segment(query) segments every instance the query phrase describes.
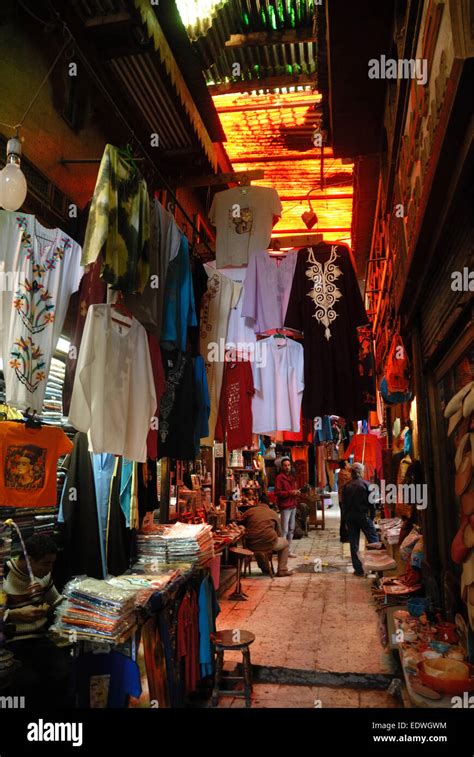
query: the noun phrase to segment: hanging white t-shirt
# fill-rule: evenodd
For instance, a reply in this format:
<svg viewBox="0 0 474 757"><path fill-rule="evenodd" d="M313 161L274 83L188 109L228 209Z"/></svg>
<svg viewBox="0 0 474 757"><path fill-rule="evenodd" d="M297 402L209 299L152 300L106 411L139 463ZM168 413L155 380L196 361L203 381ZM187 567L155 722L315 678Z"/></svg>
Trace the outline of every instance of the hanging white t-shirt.
<svg viewBox="0 0 474 757"><path fill-rule="evenodd" d="M80 349L69 414L69 422L80 431L88 432L93 452L120 455L136 462L146 462L147 456L146 440L157 405L156 395L146 330L134 317L129 327L115 323L112 319L112 306L101 304L89 306Z"/></svg>
<svg viewBox="0 0 474 757"><path fill-rule="evenodd" d="M259 342L261 360L252 364L255 393L252 400L253 427L252 432L258 434L272 434L278 431L290 431L295 433L300 431L300 418L301 404L304 387L304 353L302 345L288 338L271 336Z"/></svg>
<svg viewBox="0 0 474 757"><path fill-rule="evenodd" d="M249 186L245 187L237 187L220 192L214 196L209 215L212 224L216 226L216 261L217 267L246 265L251 254L256 250L268 248L270 242L274 216L281 217L282 207L278 194L275 189L267 187Z"/></svg>
<svg viewBox="0 0 474 757"><path fill-rule="evenodd" d="M81 264L81 247L60 229L48 229L42 226L33 215L23 213L0 210L0 271L2 280L0 284L0 339L6 388L6 402L23 410L30 408L41 413L52 355L62 330L71 294L77 290L83 274Z"/></svg>

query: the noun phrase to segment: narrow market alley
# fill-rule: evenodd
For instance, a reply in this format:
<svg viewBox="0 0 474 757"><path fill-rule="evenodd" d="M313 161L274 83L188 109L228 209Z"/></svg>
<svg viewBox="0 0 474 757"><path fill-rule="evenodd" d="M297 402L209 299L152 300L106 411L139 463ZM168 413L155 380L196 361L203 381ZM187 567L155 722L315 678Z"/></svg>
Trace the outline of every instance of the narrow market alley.
<svg viewBox="0 0 474 757"><path fill-rule="evenodd" d="M252 707L312 708L317 707L400 707L400 701L386 692L395 671L393 659L382 647L377 614L372 600L369 580L353 576L348 544L341 544L339 538L339 508L333 508L326 513L326 530L309 529L309 535L292 543L296 558L290 560L293 576L285 578L271 578L262 574L254 562L251 576L243 579L243 589L248 595L248 601L235 601L228 599L232 586L219 601L221 611L217 619L218 630L237 629L250 631L257 636L250 649L254 674L265 677L265 682L254 682ZM224 669L229 671L242 661L240 652L226 652ZM245 700L229 697L220 697L219 707L245 707ZM350 674L353 678L353 686L346 683ZM364 678L370 676L374 689ZM321 683L311 685L312 679Z"/></svg>

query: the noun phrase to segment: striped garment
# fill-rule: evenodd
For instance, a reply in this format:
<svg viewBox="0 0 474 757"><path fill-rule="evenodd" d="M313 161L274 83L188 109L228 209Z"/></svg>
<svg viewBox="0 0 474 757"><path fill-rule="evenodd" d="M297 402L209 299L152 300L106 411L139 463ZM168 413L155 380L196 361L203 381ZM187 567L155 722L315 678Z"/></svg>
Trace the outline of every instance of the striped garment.
<svg viewBox="0 0 474 757"><path fill-rule="evenodd" d="M43 578L35 577L35 584L31 583L28 574L20 570L17 557L7 562L9 572L4 582L3 588L7 595L7 610L3 620L7 622L9 611L31 605L37 606L48 604L52 608L61 602L63 598L59 593L54 585L50 573ZM45 636L49 620L46 616L30 622L15 622L16 630L14 641Z"/></svg>

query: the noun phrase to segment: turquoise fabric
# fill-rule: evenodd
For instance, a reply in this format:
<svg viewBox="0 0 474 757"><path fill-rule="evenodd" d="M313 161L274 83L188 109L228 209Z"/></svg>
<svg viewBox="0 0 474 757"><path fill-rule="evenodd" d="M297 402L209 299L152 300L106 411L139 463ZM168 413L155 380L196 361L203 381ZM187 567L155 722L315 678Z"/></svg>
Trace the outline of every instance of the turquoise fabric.
<svg viewBox="0 0 474 757"><path fill-rule="evenodd" d="M214 646L211 641L211 633L216 633L216 618L220 611L214 586L210 576L206 576L203 580L200 587L198 600L199 610L199 658L201 674L204 677L213 675L214 669Z"/></svg>
<svg viewBox="0 0 474 757"><path fill-rule="evenodd" d="M181 239L181 243L178 254L169 264L166 278L164 300L164 305L161 338L161 343L168 347L173 347L185 352L187 345L187 328L193 326L197 326L193 285L191 271L189 255L189 247L187 238L183 235Z"/></svg>
<svg viewBox="0 0 474 757"><path fill-rule="evenodd" d="M124 514L127 528L130 528L131 518L131 499L132 485L133 461L123 458L122 463L120 490L120 504L122 511Z"/></svg>

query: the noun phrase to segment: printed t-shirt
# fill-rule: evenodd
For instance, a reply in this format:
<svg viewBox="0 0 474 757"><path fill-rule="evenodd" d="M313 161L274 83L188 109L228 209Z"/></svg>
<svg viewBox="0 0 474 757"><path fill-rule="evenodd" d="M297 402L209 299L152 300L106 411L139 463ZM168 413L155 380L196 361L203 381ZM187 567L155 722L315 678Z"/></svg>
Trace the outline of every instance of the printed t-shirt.
<svg viewBox="0 0 474 757"><path fill-rule="evenodd" d="M229 451L252 445L252 398L254 391L251 365L249 361L240 361L232 362L227 360L225 364L223 383L221 393L219 417L216 427L216 438L223 439L226 432L227 436L227 444Z"/></svg>
<svg viewBox="0 0 474 757"><path fill-rule="evenodd" d="M281 216L282 208L278 194L274 188L253 186L251 187L237 187L217 193L214 197L209 215L212 224L216 226L217 233L216 240L216 260L218 268L228 265L246 265L252 253L260 249L265 249L269 246L273 224L273 218Z"/></svg>
<svg viewBox="0 0 474 757"><path fill-rule="evenodd" d="M55 505L57 500L56 476L58 458L72 451L73 444L61 429L54 427L28 428L21 423L9 422L1 422L0 428L0 506L29 507L50 507Z"/></svg>

